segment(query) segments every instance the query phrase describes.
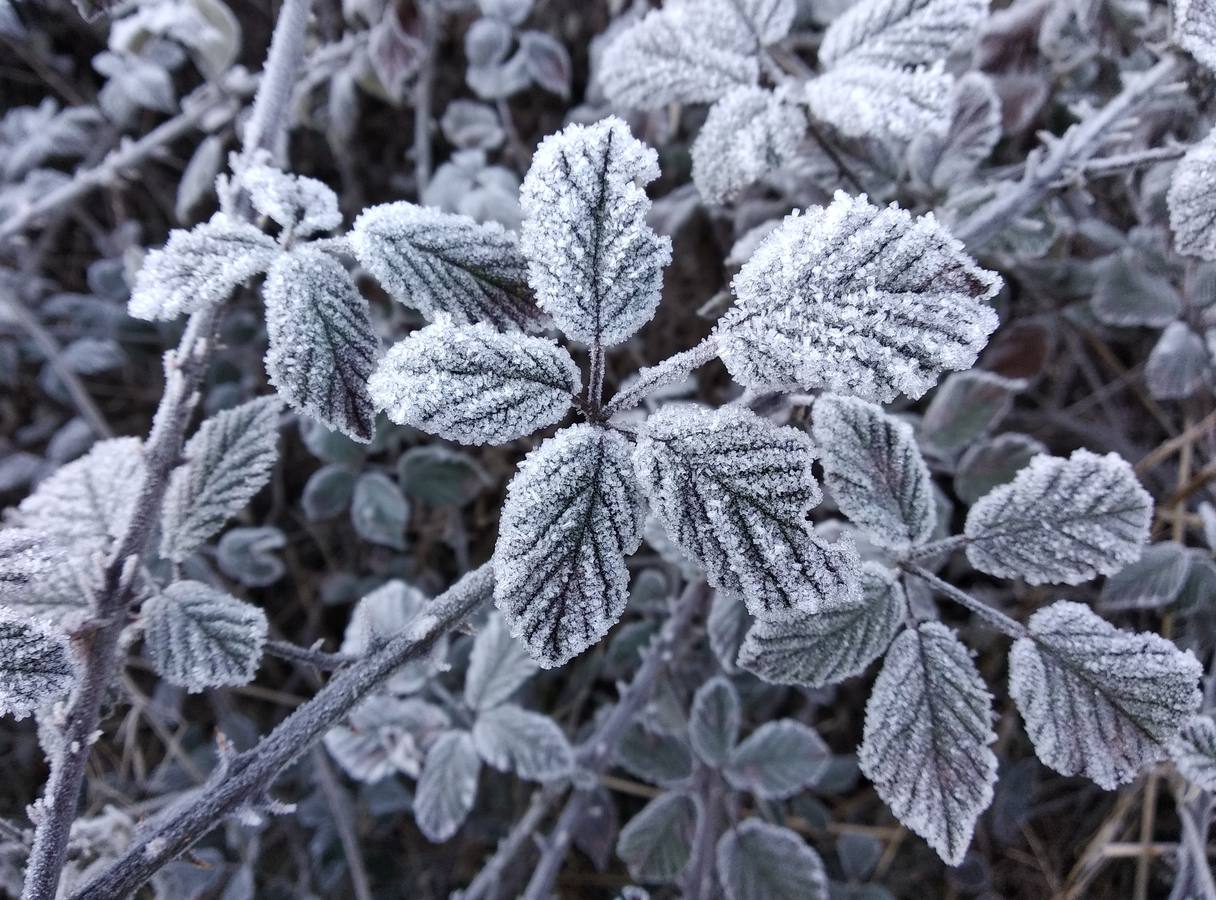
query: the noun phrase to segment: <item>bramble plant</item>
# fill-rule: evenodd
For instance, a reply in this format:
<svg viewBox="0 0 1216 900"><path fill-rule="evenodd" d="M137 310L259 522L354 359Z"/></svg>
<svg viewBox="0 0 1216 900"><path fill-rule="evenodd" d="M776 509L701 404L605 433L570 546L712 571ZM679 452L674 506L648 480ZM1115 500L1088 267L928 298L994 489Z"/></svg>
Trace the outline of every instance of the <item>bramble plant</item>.
<svg viewBox="0 0 1216 900"><path fill-rule="evenodd" d="M790 898L912 897L931 863L938 884L984 896L1163 896L1216 897L1206 844L1216 782L1215 508L1213 504L1216 200L1209 68L1216 66L1216 5L1189 0L1162 7L1021 0L995 12L982 0L683 0L559 12L528 0L351 0L336 10L282 0L261 74L243 68L244 18L219 0L76 1L104 38L85 103L51 50L60 25L0 0L0 34L64 100L10 109L0 121L0 255L0 376L21 389L0 410L3 425L0 491L16 492L0 529L0 714L37 723L9 731L17 767L47 775L38 798L11 789L0 825L0 887L25 898L356 896ZM80 201L105 188L117 209L131 173L190 141L175 195L108 229ZM413 109L409 178L367 154L384 110ZM171 335L155 410L144 409L147 384L97 389ZM1089 831L1041 836L1033 822L1098 809ZM91 234L86 295L56 285ZM508 100L536 86L557 106L518 122ZM1043 872L1005 871L1022 841ZM1122 857L1137 860L1131 877L1099 872ZM465 48L453 79L444 64L451 40ZM1140 804L1140 832L1124 840L1124 818ZM156 112L171 118L131 141ZM283 842L300 872L272 857ZM63 347L53 320L74 322ZM451 157L432 166L440 135Z"/></svg>

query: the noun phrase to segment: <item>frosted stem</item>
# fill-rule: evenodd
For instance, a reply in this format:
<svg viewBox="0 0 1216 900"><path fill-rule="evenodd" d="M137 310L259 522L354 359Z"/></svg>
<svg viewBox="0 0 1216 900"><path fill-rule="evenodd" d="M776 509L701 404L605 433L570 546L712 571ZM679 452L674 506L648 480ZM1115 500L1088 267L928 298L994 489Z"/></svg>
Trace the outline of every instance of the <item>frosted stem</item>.
<svg viewBox="0 0 1216 900"><path fill-rule="evenodd" d="M904 566L905 571L925 581L938 592L984 619L1003 633L1015 639L1028 636L1029 632L1023 625L1003 613L938 577L929 571L918 565Z"/></svg>

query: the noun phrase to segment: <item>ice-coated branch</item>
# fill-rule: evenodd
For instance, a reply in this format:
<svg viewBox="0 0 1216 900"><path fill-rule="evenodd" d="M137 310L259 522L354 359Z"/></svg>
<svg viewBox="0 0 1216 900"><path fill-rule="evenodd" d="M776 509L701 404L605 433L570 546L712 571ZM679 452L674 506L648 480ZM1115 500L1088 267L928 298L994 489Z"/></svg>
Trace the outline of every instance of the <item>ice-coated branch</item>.
<svg viewBox="0 0 1216 900"><path fill-rule="evenodd" d="M702 579L686 586L658 638L650 644L633 678L616 705L593 735L578 749L577 760L580 766L591 774L600 775L612 765L617 747L634 717L650 698L661 674L689 632L708 599L710 589ZM591 792L577 791L568 800L544 847L543 852L521 900L547 900L578 826L592 802Z"/></svg>
<svg viewBox="0 0 1216 900"><path fill-rule="evenodd" d="M603 412L606 418L635 407L648 395L664 387L680 382L696 369L714 359L717 354L717 346L712 334L690 349L676 354L653 366L642 368L632 382L614 396L605 406Z"/></svg>
<svg viewBox="0 0 1216 900"><path fill-rule="evenodd" d="M357 656L341 653L331 653L308 647L304 647L285 641L268 641L265 646L265 653L282 659L312 667L320 671L331 671L336 670L357 660Z"/></svg>
<svg viewBox="0 0 1216 900"><path fill-rule="evenodd" d="M1027 629L1015 620L994 608L938 577L926 569L918 565L904 566L907 572L923 580L938 592L984 619L1003 633L1013 638L1020 638L1028 635Z"/></svg>
<svg viewBox="0 0 1216 900"><path fill-rule="evenodd" d="M1183 70L1180 58L1171 55L1163 58L1146 72L1127 76L1123 90L1100 110L1072 127L1061 137L1043 150L1042 159L1029 161L1021 181L1001 186L994 197L951 228L952 234L974 251L991 240L1013 220L1035 208L1051 191L1056 183L1072 169L1085 164L1099 151L1110 132L1136 108Z"/></svg>
<svg viewBox="0 0 1216 900"><path fill-rule="evenodd" d="M243 136L242 159L247 164L257 150L267 150L274 154L287 129L293 91L304 54L308 20L311 12L312 0L283 0L251 115Z"/></svg>
<svg viewBox="0 0 1216 900"><path fill-rule="evenodd" d="M302 705L251 749L235 756L215 781L204 786L189 805L129 847L124 856L72 896L72 900L117 900L133 893L156 872L245 805L261 801L279 774L312 747L329 729L403 665L426 654L440 638L456 628L491 599L492 573L488 563L472 571L430 603L421 617L374 652L338 672L312 699Z"/></svg>

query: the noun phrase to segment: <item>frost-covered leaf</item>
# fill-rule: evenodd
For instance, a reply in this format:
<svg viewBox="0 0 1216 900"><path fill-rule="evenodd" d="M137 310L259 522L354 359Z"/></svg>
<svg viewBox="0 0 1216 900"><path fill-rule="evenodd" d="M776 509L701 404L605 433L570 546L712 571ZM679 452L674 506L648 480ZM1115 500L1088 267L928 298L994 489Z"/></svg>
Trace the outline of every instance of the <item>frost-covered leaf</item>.
<svg viewBox="0 0 1216 900"><path fill-rule="evenodd" d="M494 613L488 617L485 624L475 637L465 678L463 695L466 704L474 710L486 710L501 704L512 696L518 688L536 672L537 666L528 655L525 646L511 637L501 614Z"/></svg>
<svg viewBox="0 0 1216 900"><path fill-rule="evenodd" d="M716 869L723 892L728 900L827 900L829 893L827 875L821 859L798 834L784 827L749 818L723 834L716 845Z"/></svg>
<svg viewBox="0 0 1216 900"><path fill-rule="evenodd" d="M286 537L280 529L272 526L233 528L226 532L217 544L216 558L221 571L230 578L250 587L265 587L277 581L286 573L285 565L273 552L286 546Z"/></svg>
<svg viewBox="0 0 1216 900"><path fill-rule="evenodd" d="M399 459L397 469L398 482L407 496L435 506L463 507L472 501L491 485L491 478L472 456L439 444L410 447Z"/></svg>
<svg viewBox="0 0 1216 900"><path fill-rule="evenodd" d="M998 425L1012 407L1014 395L1026 386L1024 381L1007 378L982 369L972 370L951 374L937 389L922 418L919 434L925 446L940 455L952 455L972 445Z"/></svg>
<svg viewBox="0 0 1216 900"><path fill-rule="evenodd" d="M397 202L368 208L356 220L348 238L359 261L397 301L417 309L431 321L445 313L461 324L484 322L504 330L537 328L540 316L527 281L527 261L521 253L515 236L496 222L479 223L470 218L404 202Z"/></svg>
<svg viewBox="0 0 1216 900"><path fill-rule="evenodd" d="M994 489L973 505L966 520L967 556L973 567L999 577L1023 577L1031 584L1057 583L1079 584L1099 574L1112 574L1139 557L1149 533L1153 500L1136 479L1131 466L1114 452L1103 456L1079 449L1067 459L1039 455L1008 484Z"/></svg>
<svg viewBox="0 0 1216 900"><path fill-rule="evenodd" d="M806 121L804 112L773 92L757 87L740 87L734 89L713 105L692 147L692 177L703 199L708 203L719 204L733 200L744 189L793 156L806 131Z"/></svg>
<svg viewBox="0 0 1216 900"><path fill-rule="evenodd" d="M788 718L764 723L732 751L724 771L726 779L734 789L749 792L760 798L774 800L788 798L818 781L830 765L831 752L817 733L806 725Z"/></svg>
<svg viewBox="0 0 1216 900"><path fill-rule="evenodd" d="M301 505L308 520L314 522L332 518L341 514L348 509L351 501L356 478L356 473L344 465L328 464L315 471L309 478L304 487L301 498Z"/></svg>
<svg viewBox="0 0 1216 900"><path fill-rule="evenodd" d="M385 410L391 420L464 444L506 443L563 419L581 386L581 376L569 353L549 338L499 333L486 324L457 326L444 316L391 347L372 374L369 388L376 407Z"/></svg>
<svg viewBox="0 0 1216 900"><path fill-rule="evenodd" d="M927 622L906 631L893 642L867 705L863 741L858 758L861 770L874 784L879 795L903 823L926 840L949 865L959 865L968 849L978 816L991 803L998 762L989 745L997 738L991 727L992 699L968 651L952 630L937 622Z"/></svg>
<svg viewBox="0 0 1216 900"><path fill-rule="evenodd" d="M401 699L382 693L377 693L368 698L351 713L348 722L330 729L324 736L325 747L351 778L372 784L398 771L416 779L420 773L427 744L450 726L450 718L441 708L414 698Z"/></svg>
<svg viewBox="0 0 1216 900"><path fill-rule="evenodd" d="M252 680L260 663L268 627L266 617L262 610L200 582L179 580L142 604L142 615L145 643L157 672L168 681L192 692L202 692L205 688L245 684Z"/></svg>
<svg viewBox="0 0 1216 900"><path fill-rule="evenodd" d="M910 424L884 413L880 406L859 399L824 394L814 404L812 433L821 453L826 485L842 511L878 545L899 548L921 543L931 537L936 525L936 514L929 471L916 444Z"/></svg>
<svg viewBox="0 0 1216 900"><path fill-rule="evenodd" d="M818 53L821 64L828 67L844 64L865 63L893 67L912 67L929 64L947 57L954 48L975 31L988 14L988 0L858 0L832 22L825 34Z"/></svg>
<svg viewBox="0 0 1216 900"><path fill-rule="evenodd" d="M942 192L970 178L996 147L1002 133L1000 100L990 78L979 72L969 72L955 83L952 98L952 110L949 128L944 131L928 130L914 136L908 148L908 163L911 174L926 186Z"/></svg>
<svg viewBox="0 0 1216 900"><path fill-rule="evenodd" d="M861 673L870 663L884 652L905 620L907 607L904 591L895 573L873 562L862 567L862 597L859 602L797 617L789 622L758 619L748 632L738 656L739 665L766 681L781 684L799 684L815 688L824 687Z"/></svg>
<svg viewBox="0 0 1216 900"><path fill-rule="evenodd" d="M661 795L650 802L625 825L620 834L617 845L617 854L625 863L632 878L645 882L674 882L687 864L691 856L693 839L701 812L697 800L685 794L670 792Z"/></svg>
<svg viewBox="0 0 1216 900"><path fill-rule="evenodd" d="M258 398L205 420L184 448L184 464L174 471L162 507L160 553L167 559L180 562L220 530L228 519L243 509L252 497L268 482L277 457L278 421L281 404L277 398Z"/></svg>
<svg viewBox="0 0 1216 900"><path fill-rule="evenodd" d="M615 345L626 339L652 317L659 302L663 268L671 259L671 240L654 232L645 219L652 206L642 186L659 177L656 151L634 138L625 123L613 116L589 126L574 124L544 139L537 149L520 193L524 217L520 245L528 260L530 278L540 306L566 335L585 344Z"/></svg>
<svg viewBox="0 0 1216 900"><path fill-rule="evenodd" d="M37 489L18 506L12 518L12 524L34 531L67 547L86 552L103 549L126 531L145 474L141 442L135 438L117 438L96 443L85 456L61 467L38 485Z"/></svg>
<svg viewBox="0 0 1216 900"><path fill-rule="evenodd" d="M925 129L944 130L949 122L953 78L937 67L908 71L863 64L848 64L831 70L805 83L805 100L813 116L849 138L875 138L902 144L909 142Z"/></svg>
<svg viewBox="0 0 1216 900"><path fill-rule="evenodd" d="M1187 722L1171 743L1170 752L1178 771L1192 784L1207 792L1216 792L1216 723L1209 715L1195 715Z"/></svg>
<svg viewBox="0 0 1216 900"><path fill-rule="evenodd" d="M1216 9L1209 0L1174 0L1171 4L1174 19L1173 28L1173 40L1210 70L1216 70Z"/></svg>
<svg viewBox="0 0 1216 900"><path fill-rule="evenodd" d="M544 668L557 667L596 642L619 618L627 602L628 575L624 557L634 552L641 542L642 502L629 458L629 445L619 434L588 425L574 425L559 432L528 454L508 487L493 558L496 604L502 612L512 635L525 641L533 658Z"/></svg>
<svg viewBox="0 0 1216 900"><path fill-rule="evenodd" d="M1023 717L1036 753L1045 764L1064 775L1084 775L1109 791L1133 779L1144 766L1167 756L1169 745L1199 705L1201 696L1198 685L1202 670L1194 656L1156 634L1122 632L1079 603L1060 601L1034 614L1028 622L1029 635L1016 641L1009 654L1009 691Z"/></svg>
<svg viewBox="0 0 1216 900"><path fill-rule="evenodd" d="M635 722L626 731L619 743L616 752L616 762L636 777L652 784L668 787L679 785L691 777L693 770L693 759L689 747L681 738L648 730L642 723Z"/></svg>
<svg viewBox="0 0 1216 900"><path fill-rule="evenodd" d="M170 320L186 313L192 313L227 299L236 287L250 278L267 270L279 252L275 241L254 227L217 212L210 220L188 231L173 230L165 246L148 254L136 276L128 308L133 317L148 320Z"/></svg>
<svg viewBox="0 0 1216 900"><path fill-rule="evenodd" d="M1188 397L1200 388L1209 370L1209 356L1203 338L1183 322L1174 321L1167 326L1148 357L1145 369L1145 379L1150 392L1155 399L1175 400Z"/></svg>
<svg viewBox="0 0 1216 900"><path fill-rule="evenodd" d="M354 486L351 504L351 520L357 534L366 541L399 550L405 550L405 539L404 532L409 520L410 506L397 484L384 473L372 471L361 474Z"/></svg>
<svg viewBox="0 0 1216 900"><path fill-rule="evenodd" d="M240 176L241 185L249 192L251 202L258 211L298 237L306 237L319 232L330 231L341 225L342 219L336 194L324 183L312 178L289 174L268 165L254 165L243 171Z"/></svg>
<svg viewBox="0 0 1216 900"><path fill-rule="evenodd" d="M424 610L428 602L426 595L416 588L400 580L391 580L360 599L351 615L340 648L343 654L361 656L372 652L410 625ZM446 654L446 641L441 639L427 656L407 663L395 671L386 684L393 694L407 694L420 690Z"/></svg>
<svg viewBox="0 0 1216 900"><path fill-rule="evenodd" d="M514 704L507 703L479 713L474 723L472 734L475 745L482 758L490 765L502 771L513 771L523 779L537 781L550 781L568 776L573 766L573 754L565 735L553 720L541 714L525 710Z"/></svg>
<svg viewBox="0 0 1216 900"><path fill-rule="evenodd" d="M1182 590L1190 574L1192 557L1186 548L1174 541L1162 541L1145 547L1139 559L1129 564L1108 578L1101 591L1101 608L1106 612L1160 608L1173 602Z"/></svg>
<svg viewBox="0 0 1216 900"><path fill-rule="evenodd" d="M1170 223L1176 249L1179 253L1216 261L1216 130L1192 146L1175 167L1167 195ZM1182 0L1182 5L1198 4L1206 13L1205 19L1211 19L1213 32L1216 37L1216 12L1207 0ZM1212 61L1216 63L1216 44L1205 44Z"/></svg>
<svg viewBox="0 0 1216 900"><path fill-rule="evenodd" d="M742 595L753 615L790 616L796 610L812 611L849 601L858 595L856 551L849 543L828 544L811 533L805 515L822 497L811 470L814 452L807 436L794 428L776 426L746 409L734 408L715 411L688 405L669 405L648 418L639 437L633 461L654 513L676 545L703 566L712 586Z"/></svg>
<svg viewBox="0 0 1216 900"><path fill-rule="evenodd" d="M1009 482L1035 457L1047 453L1047 448L1039 441L1025 434L1009 432L998 435L988 440L978 442L962 454L954 479L954 493L966 503L971 505L994 488Z"/></svg>
<svg viewBox="0 0 1216 900"><path fill-rule="evenodd" d="M737 742L741 718L740 700L736 690L729 680L722 677L715 677L700 687L694 695L689 715L689 741L700 759L709 766L719 767L725 764Z"/></svg>
<svg viewBox="0 0 1216 900"><path fill-rule="evenodd" d="M1097 263L1097 278L1091 300L1091 310L1102 323L1115 326L1142 326L1163 327L1176 319L1183 310L1183 300L1168 273L1158 270L1150 265L1145 255L1131 248L1124 248Z"/></svg>
<svg viewBox="0 0 1216 900"><path fill-rule="evenodd" d="M979 267L931 215L916 219L893 205L884 209L838 192L830 207L809 209L805 215L788 217L762 243L732 282L737 302L722 319L716 332L722 357L735 380L753 388L824 389L884 403L902 392L914 399L924 394L945 370L969 368L998 321L987 302L1000 289L1000 277Z"/></svg>
<svg viewBox="0 0 1216 900"><path fill-rule="evenodd" d="M91 150L96 129L102 120L97 109L90 106L72 107L61 109L55 100L47 97L36 107L20 107L10 106L0 121L0 181L15 182L21 180L26 174L53 159L85 156Z"/></svg>
<svg viewBox="0 0 1216 900"><path fill-rule="evenodd" d="M37 585L51 575L55 569L63 563L63 552L61 547L51 539L36 531L20 528L0 529L0 604L8 604L37 589Z"/></svg>
<svg viewBox="0 0 1216 900"><path fill-rule="evenodd" d="M11 715L19 719L69 693L76 676L76 668L67 636L45 624L30 622L9 608L0 606L0 715Z"/></svg>
<svg viewBox="0 0 1216 900"><path fill-rule="evenodd" d="M368 305L344 267L328 254L303 246L278 258L270 269L263 292L266 303L266 322L269 344L265 362L270 382L291 406L318 419L355 440L366 444L374 434L375 411L367 387L379 345L370 323Z"/></svg>
<svg viewBox="0 0 1216 900"><path fill-rule="evenodd" d="M706 625L707 637L711 648L723 670L732 675L739 671L738 661L740 650L751 622L751 618L742 599L729 591L715 591Z"/></svg>
<svg viewBox="0 0 1216 900"><path fill-rule="evenodd" d="M453 730L440 735L428 751L421 776L418 781L414 799L414 810L418 827L427 839L437 843L445 841L455 834L472 808L476 798L478 777L481 765L472 737L468 732Z"/></svg>

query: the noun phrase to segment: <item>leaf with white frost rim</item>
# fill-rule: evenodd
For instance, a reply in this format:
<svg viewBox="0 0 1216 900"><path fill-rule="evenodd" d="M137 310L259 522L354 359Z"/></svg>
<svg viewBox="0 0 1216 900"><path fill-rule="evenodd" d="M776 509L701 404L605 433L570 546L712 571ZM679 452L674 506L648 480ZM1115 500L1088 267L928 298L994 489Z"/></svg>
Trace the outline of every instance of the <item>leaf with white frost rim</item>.
<svg viewBox="0 0 1216 900"><path fill-rule="evenodd" d="M927 130L913 137L907 152L909 170L914 177L925 185L946 193L951 187L969 179L994 150L1002 135L1001 104L991 78L979 72L972 71L961 77L955 84L952 96L952 111L949 128L945 131Z"/></svg>
<svg viewBox="0 0 1216 900"><path fill-rule="evenodd" d="M691 856L693 838L701 812L698 800L683 793L669 792L655 798L631 819L621 831L617 844L617 854L625 863L631 876L638 881L653 882L672 882L678 877L688 863Z"/></svg>
<svg viewBox="0 0 1216 900"><path fill-rule="evenodd" d="M927 622L900 635L891 647L867 705L863 741L858 757L859 767L902 823L924 838L950 866L963 861L979 815L991 804L998 763L989 745L997 738L991 727L992 699L967 650L952 630L937 622Z"/></svg>
<svg viewBox="0 0 1216 900"><path fill-rule="evenodd" d="M827 875L821 859L798 834L787 828L750 818L724 833L716 845L716 869L726 900L827 900L829 895Z"/></svg>
<svg viewBox="0 0 1216 900"><path fill-rule="evenodd" d="M435 843L444 842L455 834L475 803L481 763L472 737L467 731L451 730L440 735L429 750L415 791L414 810L417 825L427 839Z"/></svg>
<svg viewBox="0 0 1216 900"><path fill-rule="evenodd" d="M1216 8L1210 0L1175 0L1171 3L1174 18L1173 39L1181 47L1189 52L1202 64L1210 70L1216 70Z"/></svg>
<svg viewBox="0 0 1216 900"><path fill-rule="evenodd" d="M520 245L528 260L530 280L535 289L538 304L567 336L589 345L613 346L625 340L653 316L660 299L663 268L671 261L671 240L658 234L646 223L651 204L642 186L659 177L656 151L634 138L625 123L613 116L589 126L573 124L541 141L522 187L520 200L524 215Z"/></svg>
<svg viewBox="0 0 1216 900"><path fill-rule="evenodd" d="M1216 160L1216 131L1190 148L1174 169L1167 197L1170 223L1176 250L1180 253L1208 260L1216 260ZM1199 2L1206 19L1211 22L1211 34L1216 38L1216 12L1206 0L1185 0L1181 5L1187 8ZM1212 45L1205 45L1204 54L1211 54L1210 61L1216 64L1216 50L1210 49Z"/></svg>
<svg viewBox="0 0 1216 900"><path fill-rule="evenodd" d="M817 55L821 64L830 68L839 64L867 63L892 68L922 66L946 58L952 50L977 29L988 13L988 0L859 0L832 21L824 36Z"/></svg>
<svg viewBox="0 0 1216 900"><path fill-rule="evenodd" d="M474 639L464 683L463 695L465 703L472 709L483 710L499 705L511 697L519 687L536 672L537 666L528 655L523 644L511 637L501 614L492 613Z"/></svg>
<svg viewBox="0 0 1216 900"><path fill-rule="evenodd" d="M672 541L703 567L712 586L741 594L753 614L782 617L848 602L858 596L856 551L850 543L829 544L811 534L806 515L822 497L812 472L813 449L806 435L794 428L777 426L745 409L735 408L712 411L702 407L672 404L649 416L638 438L633 462L654 514Z"/></svg>
<svg viewBox="0 0 1216 900"><path fill-rule="evenodd" d="M1024 577L1029 584L1059 583L1080 584L1100 574L1111 574L1140 557L1152 519L1152 498L1138 482L1130 465L1114 452L1103 456L1081 449L1066 458L1038 456L1009 483L991 491L972 506L965 524L968 560L980 571L1002 577Z"/></svg>
<svg viewBox="0 0 1216 900"><path fill-rule="evenodd" d="M377 366L368 385L373 402L395 422L465 444L503 444L555 423L565 416L582 383L579 371L567 351L548 338L500 333L485 324L457 326L444 316L393 346Z"/></svg>
<svg viewBox="0 0 1216 900"><path fill-rule="evenodd" d="M953 78L938 67L908 71L867 64L847 64L807 81L804 90L805 101L815 119L829 125L846 137L858 139L880 139L903 146L927 129L943 130L949 122Z"/></svg>
<svg viewBox="0 0 1216 900"><path fill-rule="evenodd" d="M189 231L173 230L164 248L149 252L136 276L128 308L132 317L148 320L171 320L183 314L196 312L227 299L238 285L267 269L280 251L274 240L253 226L216 213L209 222L201 224Z"/></svg>
<svg viewBox="0 0 1216 900"><path fill-rule="evenodd" d="M634 552L641 542L642 503L630 461L628 443L618 434L586 424L564 429L528 454L508 488L493 558L496 603L514 636L524 639L533 658L544 668L557 667L595 643L619 619L627 600L628 578L625 556Z"/></svg>
<svg viewBox="0 0 1216 900"><path fill-rule="evenodd" d="M319 232L332 230L341 225L342 219L336 194L324 183L312 178L290 174L266 165L254 165L240 173L240 184L248 191L252 204L258 211L298 237L305 237Z"/></svg>
<svg viewBox="0 0 1216 900"><path fill-rule="evenodd" d="M267 633L267 620L262 610L200 582L183 580L172 584L143 604L142 613L145 643L157 672L168 681L192 692L200 692L206 688L246 684L252 680L259 666Z"/></svg>
<svg viewBox="0 0 1216 900"><path fill-rule="evenodd" d="M692 178L705 202L719 204L733 200L744 189L793 156L806 132L806 118L802 110L774 92L757 87L741 87L733 90L713 105L692 147Z"/></svg>
<svg viewBox="0 0 1216 900"><path fill-rule="evenodd" d="M1100 597L1100 609L1106 613L1121 611L1161 608L1175 601L1185 586L1192 568L1192 551L1173 541L1162 541L1145 547L1139 559L1131 563L1109 577L1103 586Z"/></svg>
<svg viewBox="0 0 1216 900"><path fill-rule="evenodd" d="M1187 781L1207 792L1216 792L1216 723L1209 715L1196 715L1186 723L1170 745L1170 752L1176 767Z"/></svg>
<svg viewBox="0 0 1216 900"><path fill-rule="evenodd" d="M473 741L482 759L495 768L507 772L513 771L523 779L535 781L549 781L565 777L571 772L573 765L573 754L565 735L553 720L541 714L525 710L514 704L504 704L478 714L472 730Z"/></svg>
<svg viewBox="0 0 1216 900"><path fill-rule="evenodd" d="M689 742L701 760L709 766L719 767L725 764L738 739L741 716L740 699L736 690L728 679L716 677L702 685L694 695L689 716Z"/></svg>
<svg viewBox="0 0 1216 900"><path fill-rule="evenodd" d="M1122 632L1079 603L1060 601L1035 613L1028 622L1028 634L1015 642L1009 656L1009 688L1040 760L1063 775L1084 775L1109 791L1133 779L1144 766L1166 757L1171 742L1202 700L1198 686L1202 670L1194 656L1156 634Z"/></svg>
<svg viewBox="0 0 1216 900"><path fill-rule="evenodd" d="M45 624L29 622L6 607L0 607L0 715L12 715L18 720L69 693L76 676L76 667L67 636Z"/></svg>
<svg viewBox="0 0 1216 900"><path fill-rule="evenodd" d="M886 414L878 405L851 398L824 394L814 403L812 434L819 448L827 486L842 511L878 545L901 549L930 539L936 524L936 514L929 471L915 441L910 424Z"/></svg>
<svg viewBox="0 0 1216 900"><path fill-rule="evenodd" d="M268 396L219 413L205 421L183 450L185 464L174 470L162 505L160 553L167 559L180 562L220 530L226 521L244 508L269 480L277 458L278 422L281 402Z"/></svg>
<svg viewBox="0 0 1216 900"><path fill-rule="evenodd" d="M500 329L536 329L541 318L527 281L527 263L514 236L495 222L479 223L470 218L404 202L397 202L370 207L357 218L349 236L354 253L361 263L398 302L417 309L431 321L445 313L461 324L486 323Z"/></svg>
<svg viewBox="0 0 1216 900"><path fill-rule="evenodd" d="M412 625L424 612L429 600L419 589L399 579L394 579L385 583L360 599L354 609L343 635L340 652L352 656L366 656ZM431 652L396 669L385 684L393 694L407 694L420 690L445 657L447 648L446 637L442 637L435 641Z"/></svg>
<svg viewBox="0 0 1216 900"><path fill-rule="evenodd" d="M748 632L738 655L738 664L767 682L779 684L796 684L817 688L837 683L862 672L885 651L905 620L907 604L903 588L896 574L875 563L865 563L861 573L862 599L855 603L800 616L786 622L757 619Z"/></svg>
<svg viewBox="0 0 1216 900"><path fill-rule="evenodd" d="M752 388L825 390L887 403L901 392L916 399L932 387L943 371L970 368L998 321L988 302L1001 287L998 275L980 268L931 215L916 219L894 206L881 208L838 191L831 205L786 218L760 245L732 282L737 302L721 319L716 333L721 355L735 380Z"/></svg>
<svg viewBox="0 0 1216 900"><path fill-rule="evenodd" d="M764 723L732 751L723 772L728 783L737 790L749 792L762 799L776 800L788 798L818 781L826 771L831 761L831 752L820 736L808 726L789 718Z"/></svg>
<svg viewBox="0 0 1216 900"><path fill-rule="evenodd" d="M269 345L265 361L270 382L291 407L311 415L357 441L368 443L374 434L375 412L367 387L379 344L370 322L368 305L342 264L314 248L302 247L280 257L271 268L263 289Z"/></svg>

